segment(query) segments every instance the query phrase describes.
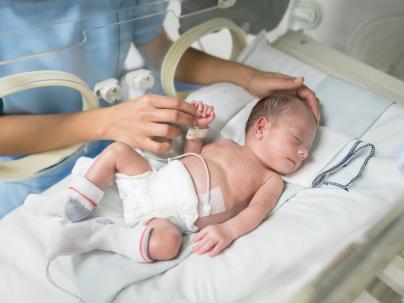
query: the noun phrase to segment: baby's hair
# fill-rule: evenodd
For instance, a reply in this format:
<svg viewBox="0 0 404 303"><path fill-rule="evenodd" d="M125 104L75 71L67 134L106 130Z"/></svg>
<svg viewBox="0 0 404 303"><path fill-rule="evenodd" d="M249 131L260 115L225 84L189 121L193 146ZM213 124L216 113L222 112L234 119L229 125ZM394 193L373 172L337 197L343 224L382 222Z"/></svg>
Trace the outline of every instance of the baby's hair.
<svg viewBox="0 0 404 303"><path fill-rule="evenodd" d="M290 96L286 95L275 94L264 97L259 102L254 106L246 123L245 132L246 134L252 125L253 126L258 119L263 116L267 117L269 119L275 119L287 109L289 104L298 100L300 100L295 97Z"/></svg>

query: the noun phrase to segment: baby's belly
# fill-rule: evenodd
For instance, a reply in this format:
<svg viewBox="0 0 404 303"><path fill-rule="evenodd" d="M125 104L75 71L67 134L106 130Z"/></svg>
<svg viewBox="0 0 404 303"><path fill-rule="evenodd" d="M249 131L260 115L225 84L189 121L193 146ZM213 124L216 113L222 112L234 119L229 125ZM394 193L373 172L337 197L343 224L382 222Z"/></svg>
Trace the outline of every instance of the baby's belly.
<svg viewBox="0 0 404 303"><path fill-rule="evenodd" d="M224 201L226 201L225 204L227 207L228 196L228 192L226 184L226 175L223 171L221 167L216 164L209 161L205 161L208 167L208 172L206 170L202 160L194 156L191 156L181 160L184 165L188 171L194 184L197 195L200 196L207 193L208 190L211 191L216 188L219 188ZM210 181L208 185L208 174L209 172L209 179ZM231 207L229 204L229 208Z"/></svg>
<svg viewBox="0 0 404 303"><path fill-rule="evenodd" d="M200 213L200 216L195 223L197 227L202 228L211 224L218 224L224 222L239 213L243 209L245 208L245 204L235 200L229 192L227 184L227 177L221 166L211 161L207 161L210 177L210 194L211 210L210 214ZM205 196L208 189L207 182L207 174L202 161L196 157L187 157L181 161L187 169L193 181L196 192L199 198L199 210L204 208L200 205L204 203L200 200Z"/></svg>

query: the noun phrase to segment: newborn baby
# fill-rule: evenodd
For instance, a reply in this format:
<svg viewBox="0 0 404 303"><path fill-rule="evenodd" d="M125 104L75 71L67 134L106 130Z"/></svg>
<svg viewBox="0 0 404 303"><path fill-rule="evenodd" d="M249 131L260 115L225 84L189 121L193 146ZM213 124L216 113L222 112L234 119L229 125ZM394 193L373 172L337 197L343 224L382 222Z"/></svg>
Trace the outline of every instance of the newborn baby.
<svg viewBox="0 0 404 303"><path fill-rule="evenodd" d="M124 206L124 218L128 228L133 229L132 239L127 239L134 249L129 255L132 259L143 262L172 259L177 255L181 247L183 233L199 232L193 237L193 251L198 254L208 253L211 257L217 255L227 247L236 239L256 228L266 217L276 205L283 190L283 182L281 176L295 172L307 158L316 133L317 125L315 118L305 103L299 99L284 95L271 95L261 100L254 106L246 124L246 134L245 145L240 145L229 139L222 140L203 146L202 139L206 134L205 130L215 117L213 108L201 102L192 102L200 114L197 127L188 132L184 148L184 159L171 161L159 171L154 171L146 160L130 146L117 142L110 145L97 158L85 176L76 177L69 187L70 194L65 207L65 217L71 221L78 221L87 217L102 198L104 188L115 178ZM127 255L116 246L113 251Z"/></svg>

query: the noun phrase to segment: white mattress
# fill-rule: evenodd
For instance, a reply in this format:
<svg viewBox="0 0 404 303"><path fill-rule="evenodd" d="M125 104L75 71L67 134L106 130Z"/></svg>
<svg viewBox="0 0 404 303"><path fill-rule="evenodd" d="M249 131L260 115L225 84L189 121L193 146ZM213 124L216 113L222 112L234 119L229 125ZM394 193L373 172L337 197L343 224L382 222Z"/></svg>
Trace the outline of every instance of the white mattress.
<svg viewBox="0 0 404 303"><path fill-rule="evenodd" d="M375 223L399 201L395 200L404 195L403 183L404 179L396 170L393 164L393 159L400 147L404 146L404 108L393 104L370 130L364 135L363 139L376 145L377 155L370 161L365 174L348 193L336 187L303 190L280 208L258 228L248 235L236 241L231 248L218 257L213 259L192 255L183 262L165 273L152 279L131 286L119 296L117 302L128 302L132 298L140 298L142 302L219 302L284 302L313 278L340 253L343 248L362 236L364 232Z"/></svg>
<svg viewBox="0 0 404 303"><path fill-rule="evenodd" d="M404 194L403 183L404 179L394 167L394 160L399 151L404 145L404 108L397 105L391 105L371 128L367 130L362 139L375 145L377 153L369 163L364 175L349 192L333 187L303 190L281 207L253 232L239 239L222 254L214 258L203 256L191 255L178 265L162 274L131 286L122 291L114 302L235 302L239 301L258 302L284 302L304 285L309 282L345 247L359 237L397 203L397 199ZM51 222L34 217L23 206L11 213L0 221L0 237L1 241L0 258L0 302L75 302L76 300L53 287L45 277L46 260L45 249L50 232ZM275 51L268 57L272 58L266 68L296 73L302 70L307 70L307 66L295 60L285 60L285 56ZM52 271L54 278L68 289L78 292L73 282L63 271L61 267L55 266ZM310 70L304 73L314 87L326 75ZM234 110L229 117L222 117L227 121L239 111ZM63 187L63 183L57 185L55 189Z"/></svg>

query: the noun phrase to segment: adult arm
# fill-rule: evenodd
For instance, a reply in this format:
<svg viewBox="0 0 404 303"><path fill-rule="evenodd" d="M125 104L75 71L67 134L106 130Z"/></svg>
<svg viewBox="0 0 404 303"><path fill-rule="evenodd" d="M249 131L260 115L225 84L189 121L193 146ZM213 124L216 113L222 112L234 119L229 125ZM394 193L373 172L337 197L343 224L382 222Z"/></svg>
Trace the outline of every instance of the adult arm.
<svg viewBox="0 0 404 303"><path fill-rule="evenodd" d="M234 61L222 59L202 52L193 48L189 48L180 60L175 76L176 79L185 82L207 85L219 82L230 82L241 86L253 95L257 97L263 97L276 92L283 92L295 95L306 101L318 121L320 120L320 110L319 101L313 91L304 85L304 81L303 77L296 78L279 73L261 71L243 64L238 63ZM148 43L143 45L136 45L147 61L151 63L158 69L161 65L164 56L172 43L164 31L154 39Z"/></svg>
<svg viewBox="0 0 404 303"><path fill-rule="evenodd" d="M0 155L29 154L54 149L73 144L94 140L113 140L123 142L129 145L139 147L154 152L162 152L168 150L171 146L171 141L157 142L151 139L155 136L171 138L181 134L178 128L160 122L170 122L190 126L194 126L195 109L192 105L176 98L152 95L146 95L134 100L128 101L112 107L95 109L84 112L61 114L39 115L10 115L0 116Z"/></svg>

